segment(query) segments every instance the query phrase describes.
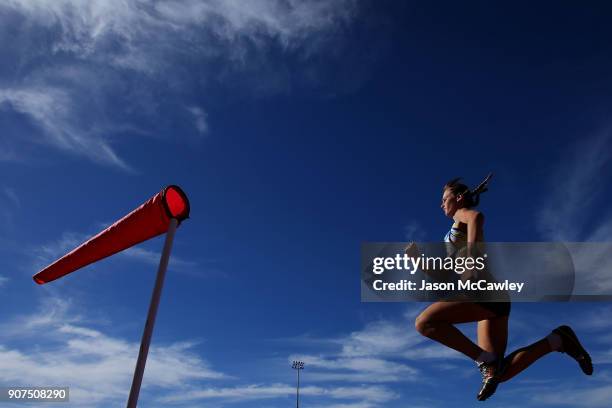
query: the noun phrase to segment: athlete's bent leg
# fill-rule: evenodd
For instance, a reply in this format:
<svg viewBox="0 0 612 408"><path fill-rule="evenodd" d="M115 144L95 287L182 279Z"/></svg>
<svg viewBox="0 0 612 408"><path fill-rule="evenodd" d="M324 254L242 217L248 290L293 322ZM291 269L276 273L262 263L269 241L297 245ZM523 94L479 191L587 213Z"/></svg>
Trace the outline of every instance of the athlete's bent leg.
<svg viewBox="0 0 612 408"><path fill-rule="evenodd" d="M524 370L539 359L553 351L546 337L525 347L520 348L514 351L507 356L505 358L503 363L505 368L504 374L501 376L500 381L504 382L512 378Z"/></svg>
<svg viewBox="0 0 612 408"><path fill-rule="evenodd" d="M455 350L459 351L473 360L477 359L484 350L473 342L458 329L453 324L472 322L489 319L495 317L494 313L476 304L467 302L436 302L428 307L416 318L415 325L418 332L427 337Z"/></svg>
<svg viewBox="0 0 612 408"><path fill-rule="evenodd" d="M563 325L557 328L544 338L526 347L521 348L508 355L504 360L505 371L501 378L502 382L510 379L517 375L543 356L554 351L565 353L578 362L579 366L584 373L591 376L593 372L593 367L590 355L585 349L572 329L568 326Z"/></svg>
<svg viewBox="0 0 612 408"><path fill-rule="evenodd" d="M503 356L506 350L508 333L508 316L498 316L493 318L482 320L478 322L477 331L478 343L479 347L485 351L495 354L497 356Z"/></svg>

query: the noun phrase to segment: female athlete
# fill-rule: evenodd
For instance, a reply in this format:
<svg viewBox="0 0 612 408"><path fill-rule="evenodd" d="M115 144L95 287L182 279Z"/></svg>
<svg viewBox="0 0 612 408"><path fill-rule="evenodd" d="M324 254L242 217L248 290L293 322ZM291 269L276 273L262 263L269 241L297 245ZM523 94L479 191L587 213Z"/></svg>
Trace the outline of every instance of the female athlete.
<svg viewBox="0 0 612 408"><path fill-rule="evenodd" d="M476 399L483 401L494 393L499 383L509 380L545 355L554 351L566 353L577 361L583 372L588 375L592 374L593 368L590 356L581 344L573 330L567 326L559 326L546 336L532 344L514 351L504 358L508 335L508 320L511 308L510 301L485 302L475 301L437 301L429 306L416 318L415 325L418 332L425 336L462 353L476 362L482 376L482 383ZM479 204L479 195L486 191L491 174L478 186L472 191L458 179L453 179L444 186L441 207L445 215L453 219L454 223L445 237L446 244L457 251L462 249L470 255L475 243L484 242L484 214L474 208ZM477 322L477 345L464 335L454 324ZM412 256L418 251L416 245L412 244L405 251Z"/></svg>

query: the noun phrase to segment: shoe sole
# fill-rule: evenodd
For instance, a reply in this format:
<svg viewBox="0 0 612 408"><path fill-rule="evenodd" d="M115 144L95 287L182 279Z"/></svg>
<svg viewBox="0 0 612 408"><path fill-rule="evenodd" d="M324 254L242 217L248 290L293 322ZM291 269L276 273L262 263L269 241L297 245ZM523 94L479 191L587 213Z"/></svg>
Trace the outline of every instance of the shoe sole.
<svg viewBox="0 0 612 408"><path fill-rule="evenodd" d="M590 356L586 349L582 346L575 333L569 326L564 325L552 330L561 336L565 340L569 340L573 345L577 347L579 354L582 358L578 362L583 372L587 375L592 375L593 371L592 361ZM583 362L585 364L583 367Z"/></svg>
<svg viewBox="0 0 612 408"><path fill-rule="evenodd" d="M496 381L493 385L490 391L485 395L477 395L477 400L480 401L484 401L490 397L494 394L499 384L500 383Z"/></svg>
<svg viewBox="0 0 612 408"><path fill-rule="evenodd" d="M498 368L498 372L491 378L490 382L494 382L493 383L492 387L489 392L485 395L477 394L477 401L484 401L490 397L495 393L497 388L499 384L499 380L504 374L507 368L505 364L503 359L501 359Z"/></svg>

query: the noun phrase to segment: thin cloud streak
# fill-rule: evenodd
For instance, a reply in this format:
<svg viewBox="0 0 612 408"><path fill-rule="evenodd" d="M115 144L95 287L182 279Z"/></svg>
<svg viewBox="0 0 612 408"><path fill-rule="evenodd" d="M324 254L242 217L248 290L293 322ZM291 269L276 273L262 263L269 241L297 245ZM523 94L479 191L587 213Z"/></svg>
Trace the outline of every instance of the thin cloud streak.
<svg viewBox="0 0 612 408"><path fill-rule="evenodd" d="M551 189L550 193L546 195L546 204L540 210L537 216L537 223L542 236L548 239L566 241L593 241L603 237L610 237L612 233L612 219L609 214L604 214L604 219L599 218L600 229L585 232L586 216L591 214L588 210L595 199L601 195L607 185L602 178L601 174L606 174L605 169L610 163L612 156L612 129L607 129L592 137L584 139L575 148L573 152L561 160L561 165L554 169L549 182ZM602 230L602 226L606 226L606 231Z"/></svg>
<svg viewBox="0 0 612 408"><path fill-rule="evenodd" d="M29 340L17 346L0 343L0 382L14 384L58 384L58 379L64 386L69 383L71 402L81 406L106 406L123 402L129 387L138 350L137 344L83 325L79 318L71 315L71 305L64 300L50 299L40 309L44 311L42 319L38 313L25 316L4 326L20 324L25 330L9 332ZM216 380L230 378L224 374L210 368L206 362L191 351L194 343L178 342L163 346L152 345L147 364L147 386L171 390L197 384L202 380Z"/></svg>
<svg viewBox="0 0 612 408"><path fill-rule="evenodd" d="M0 90L0 108L8 106L13 110L26 116L41 128L42 132L41 137L32 141L49 145L66 152L86 157L96 162L118 167L124 170L131 171L130 167L121 159L117 155L102 135L97 135L92 129L88 129L77 123L76 116L78 112L68 93L60 89L51 87L42 89L28 88Z"/></svg>
<svg viewBox="0 0 612 408"><path fill-rule="evenodd" d="M205 113L203 109L194 106L192 107L188 107L187 109L191 114L193 116L194 124L196 128L200 134L204 134L208 132L209 127L208 124L206 111Z"/></svg>
<svg viewBox="0 0 612 408"><path fill-rule="evenodd" d="M160 399L161 402L168 403L173 403L199 400L220 399L230 402L247 401L295 396L295 388L293 385L281 384L273 384L271 385L251 385L235 387L215 388L209 388L191 391L178 394L170 395ZM380 386L350 387L328 387L306 386L300 389L300 393L305 396L312 396L344 400L362 400L368 403L383 403L398 398L397 394L386 387Z"/></svg>
<svg viewBox="0 0 612 408"><path fill-rule="evenodd" d="M193 131L199 135L209 133L209 120L193 93L194 86L206 88L210 81L218 84L221 78L233 84L229 76L249 71L248 78L258 78L241 83L259 90L266 80L252 72L268 72L267 52L275 46L304 60L335 48L329 45L331 36L353 20L357 5L353 0L296 1L256 0L245 2L230 0L151 2L136 0L41 0L35 1L13 0L0 5L0 23L17 31L26 31L29 35L20 36L17 42L0 42L0 49L15 55L14 76L0 88L0 111L17 113L40 129L40 134L21 140L5 140L0 160L7 161L19 156L22 144L38 143L57 150L125 171L134 171L117 150L118 135L136 137L159 133L160 124L169 119L175 106L186 107L192 119ZM44 66L34 63L42 58L50 62ZM48 40L43 43L33 41L42 36ZM219 71L220 60L226 68ZM193 65L185 66L186 59Z"/></svg>
<svg viewBox="0 0 612 408"><path fill-rule="evenodd" d="M7 187L4 188L4 193L7 197L13 204L14 206L18 208L21 206L21 202L18 195L17 194L14 189Z"/></svg>
<svg viewBox="0 0 612 408"><path fill-rule="evenodd" d="M138 352L138 344L106 333L85 323L86 316L74 314L75 306L68 300L57 298L47 298L35 313L18 316L0 325L5 338L0 344L0 381L6 383L22 383L55 384L61 378L61 385L69 384L72 402L85 407L99 407L123 403L131 380L132 372ZM235 381L234 377L211 368L204 359L192 351L195 343L187 341L152 346L147 363L146 386L157 390L154 398L157 402L178 404L200 401L217 400L221 405L267 399L285 399L294 395L295 389L293 384L272 383L268 384L247 384L232 386L212 386L209 381ZM340 405L350 406L355 404L375 407L399 397L393 390L383 385L353 386L309 386L302 388L303 395L315 397L322 401L339 401Z"/></svg>
<svg viewBox="0 0 612 408"><path fill-rule="evenodd" d="M537 216L536 221L541 234L544 238L555 241L594 242L608 242L612 234L612 213L597 213L593 210L596 199L609 190L601 175L606 174L612 163L612 129L606 129L591 137L584 139L574 147L574 151L563 158L560 165L555 168L550 181L550 193L546 195L546 204L542 206ZM609 294L612 290L612 281L609 275L610 264L607 245L593 245L570 248L576 277L574 289L575 294Z"/></svg>
<svg viewBox="0 0 612 408"><path fill-rule="evenodd" d="M553 392L548 389L542 392L534 393L533 402L539 405L566 406L572 407L599 408L609 407L612 400L612 385L604 385L606 386L591 387L580 389L573 387L569 387L562 389L557 389Z"/></svg>

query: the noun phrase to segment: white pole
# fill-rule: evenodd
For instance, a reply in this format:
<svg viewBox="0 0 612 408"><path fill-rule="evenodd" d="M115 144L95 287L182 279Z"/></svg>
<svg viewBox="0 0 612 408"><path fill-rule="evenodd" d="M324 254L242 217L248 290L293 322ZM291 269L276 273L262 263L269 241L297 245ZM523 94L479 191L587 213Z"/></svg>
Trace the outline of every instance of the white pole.
<svg viewBox="0 0 612 408"><path fill-rule="evenodd" d="M154 288L149 308L138 357L128 401L127 408L136 408L144 372L147 357L159 304L164 281L174 237L178 223L178 219L172 218L167 232L163 250L160 260L158 271Z"/></svg>

